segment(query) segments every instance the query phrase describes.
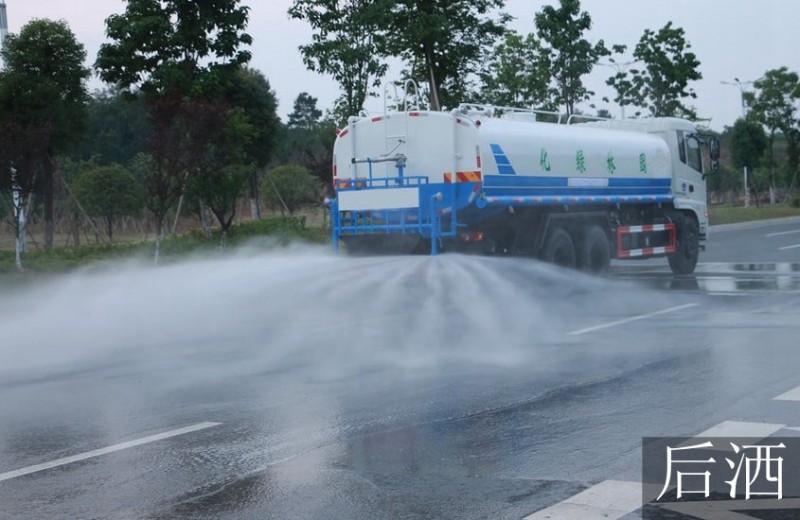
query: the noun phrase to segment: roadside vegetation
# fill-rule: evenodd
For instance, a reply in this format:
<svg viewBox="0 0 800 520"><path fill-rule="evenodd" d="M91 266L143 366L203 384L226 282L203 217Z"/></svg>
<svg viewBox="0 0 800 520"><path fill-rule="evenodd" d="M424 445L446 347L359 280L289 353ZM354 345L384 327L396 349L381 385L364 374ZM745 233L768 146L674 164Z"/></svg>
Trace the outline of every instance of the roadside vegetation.
<svg viewBox="0 0 800 520"><path fill-rule="evenodd" d="M695 82L702 80L701 58L692 51L689 34L667 21L662 27L642 27L639 41L607 42L587 35L593 20L578 0L561 0L532 13L526 32L511 31L504 0L292 0L286 15L308 25L311 34L300 50L306 67L337 82L342 96L329 107L317 107L317 98L299 91L285 123L277 115L278 102L267 77L250 66L249 8L239 0L161 0L154 11L150 0L124 0L121 11L104 21L108 41L91 58L65 22L37 18L7 37L2 52L4 67L0 73L0 220L0 242L12 235L14 240L0 246L0 270L64 270L90 261L127 256L171 259L185 251L212 254L253 234L324 240L324 222L296 229L295 220L265 218L262 209L289 218L320 205L332 186L332 149L336 134L370 97L380 95L391 58L403 62L402 77L420 84L419 100L434 111L472 102L610 117L611 101L590 91L582 80L598 65L610 67L607 83L614 91L613 102L636 117L682 117L701 122L704 116L693 106ZM718 135L722 145L721 170L708 178L710 208L713 223L797 214L791 203L800 188L800 80L796 71L779 66L752 83L738 83L748 110L744 117ZM744 200L743 168L749 169L749 192L756 208L734 208ZM88 93L87 80L93 72L107 84L104 90Z"/></svg>
<svg viewBox="0 0 800 520"><path fill-rule="evenodd" d="M800 217L800 199L794 199L790 203L772 204L765 204L758 207L753 205L746 208L740 205L718 205L709 207L709 219L711 225L715 225L737 223L749 221L771 219L789 217Z"/></svg>
<svg viewBox="0 0 800 520"><path fill-rule="evenodd" d="M166 263L201 255L205 257L222 257L238 252L242 246L266 250L272 250L292 243L319 244L328 241L328 235L321 227L307 226L305 218L289 217L270 217L255 221L243 222L232 226L228 231L227 248L219 248L220 229L213 230L210 239L206 238L200 228L182 234L164 238L161 247L161 261ZM93 244L45 249L33 249L26 254L26 274L64 272L95 263L116 260L130 260L152 263L153 240ZM16 273L14 252L10 250L0 250L0 274Z"/></svg>

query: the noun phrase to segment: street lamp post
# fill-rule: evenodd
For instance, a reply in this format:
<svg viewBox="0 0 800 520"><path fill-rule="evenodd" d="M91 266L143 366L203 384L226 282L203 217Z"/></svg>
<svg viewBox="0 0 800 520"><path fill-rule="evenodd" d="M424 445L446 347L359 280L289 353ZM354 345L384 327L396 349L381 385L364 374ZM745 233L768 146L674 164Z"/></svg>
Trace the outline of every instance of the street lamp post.
<svg viewBox="0 0 800 520"><path fill-rule="evenodd" d="M734 82L721 81L721 84L738 87L740 91L741 99L742 118L746 120L747 108L745 97L745 88L753 83L752 81L741 82L738 78L734 78ZM746 165L743 167L744 181L744 206L748 208L750 204L748 179L748 169Z"/></svg>
<svg viewBox="0 0 800 520"><path fill-rule="evenodd" d="M614 68L617 72L619 74L626 72L629 67L634 64L640 60L635 60L622 63L617 63L613 58L609 58L609 63L598 62L597 64L603 66ZM625 105L623 101L620 104L621 119L625 120Z"/></svg>

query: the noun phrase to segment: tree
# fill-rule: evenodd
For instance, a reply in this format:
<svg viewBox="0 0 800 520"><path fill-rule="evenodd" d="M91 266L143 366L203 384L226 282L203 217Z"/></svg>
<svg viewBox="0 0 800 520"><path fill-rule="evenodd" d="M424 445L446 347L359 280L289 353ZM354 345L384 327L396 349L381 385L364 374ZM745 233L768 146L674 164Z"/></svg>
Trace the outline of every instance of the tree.
<svg viewBox="0 0 800 520"><path fill-rule="evenodd" d="M113 241L113 229L117 218L125 216L138 216L144 207L145 189L131 172L116 163L111 165L98 167L82 172L74 183L73 190L75 195L90 216L103 218L106 225L106 231L109 241Z"/></svg>
<svg viewBox="0 0 800 520"><path fill-rule="evenodd" d="M749 117L766 127L769 133L768 142L770 203L775 203L775 175L774 144L777 131L781 132L787 141L789 156L788 162L793 185L796 185L798 177L798 162L800 162L800 78L796 72L789 71L787 67L783 67L767 71L764 76L752 84L757 91L744 93L745 100L750 107Z"/></svg>
<svg viewBox="0 0 800 520"><path fill-rule="evenodd" d="M644 68L632 68L626 72L621 71L607 80L607 84L615 88L617 95L616 101L622 105L630 104L648 109L653 117L683 117L696 120L697 115L694 109L683 103L684 98L696 98L696 94L688 82L703 79L699 67L700 63L695 54L688 51L691 47L682 28L672 26L672 22L669 22L657 32L646 29L633 53L634 58L644 64Z"/></svg>
<svg viewBox="0 0 800 520"><path fill-rule="evenodd" d="M112 88L92 94L88 103L87 131L76 150L77 157L85 161L95 156L101 164L126 164L139 153L146 152L152 136L152 130L143 96L126 96Z"/></svg>
<svg viewBox="0 0 800 520"><path fill-rule="evenodd" d="M262 186L262 196L265 203L272 208L279 207L283 215L285 210L291 215L302 205L319 202L321 188L318 180L309 173L304 167L295 165L284 165L274 169L267 174L268 182Z"/></svg>
<svg viewBox="0 0 800 520"><path fill-rule="evenodd" d="M85 127L87 93L85 84L90 72L83 65L86 55L83 45L79 43L65 21L32 20L23 27L18 35L8 35L1 53L7 68L0 74L0 140L19 148L16 153L12 151L4 158L12 168L4 168L7 175L14 171L17 185L25 192L18 205L20 210L16 215L22 215L27 198L34 189L41 193L44 211L45 231L44 247L52 247L54 227L53 209L54 189L54 172L57 167L56 157L78 141Z"/></svg>
<svg viewBox="0 0 800 520"><path fill-rule="evenodd" d="M504 25L511 18L501 12L496 19L489 16L491 10L504 8L505 0L431 0L424 2L413 0L393 0L385 39L387 54L403 56L409 67L408 75L417 81L427 83L431 109L440 110L444 107L453 108L467 99L470 89L470 77L479 71L480 64L495 42L505 32Z"/></svg>
<svg viewBox="0 0 800 520"><path fill-rule="evenodd" d="M760 163L765 151L767 147L767 138L761 125L751 120L739 118L735 123L731 131L730 137L728 142L731 149L731 157L733 164L739 168L746 168L751 172L750 179L752 179L756 168Z"/></svg>
<svg viewBox="0 0 800 520"><path fill-rule="evenodd" d="M312 128L300 128L281 125L278 135L278 144L273 162L274 166L289 164L303 166L313 175L322 181L324 186L330 186L332 182L332 170L331 166L333 161L332 152L336 136L336 130L337 126L332 119L326 118Z"/></svg>
<svg viewBox="0 0 800 520"><path fill-rule="evenodd" d="M245 32L249 9L240 5L240 0L208 0L201 2L190 0L127 0L125 13L109 17L106 21L107 33L112 42L101 45L96 64L102 79L127 92L138 90L144 94L153 128L151 151L152 164L148 171L149 208L153 212L156 226L156 262L159 255L165 215L183 192L192 172L196 171L197 163L202 157L186 152L197 148L196 143L187 142L187 136L203 134L189 131L195 122L191 109L193 102L201 103L222 95L230 76L250 60L250 53L240 47L251 44L253 39Z"/></svg>
<svg viewBox="0 0 800 520"><path fill-rule="evenodd" d="M318 124L323 112L317 108L317 98L309 95L306 91L299 94L294 102L293 111L288 117L288 127L293 128L299 128L312 129Z"/></svg>
<svg viewBox="0 0 800 520"><path fill-rule="evenodd" d="M217 219L221 228L220 247L224 248L227 241L227 235L236 213L236 202L243 195L247 188L247 182L256 167L251 163L247 163L246 147L255 135L255 130L241 108L230 109L222 102L202 104L195 103L192 110L196 122L189 131L195 133L190 140L196 147L190 151L204 158L197 162L195 174L188 178L187 185L200 200L208 206Z"/></svg>
<svg viewBox="0 0 800 520"><path fill-rule="evenodd" d="M245 162L254 164L249 181L249 193L252 219L260 218L259 195L259 172L263 171L274 155L280 123L277 113L277 100L267 80L261 72L253 69L242 69L233 76L227 88L226 98L231 107L241 109L251 128L244 152L247 158Z"/></svg>
<svg viewBox="0 0 800 520"><path fill-rule="evenodd" d="M300 47L304 62L310 70L332 76L343 92L338 104L337 117L341 123L349 116L359 114L372 88L379 86L388 66L382 60L383 39L387 13L387 0L294 0L288 12L290 18L307 21L314 31L311 43Z"/></svg>
<svg viewBox="0 0 800 520"><path fill-rule="evenodd" d="M544 109L552 109L553 92L550 86L549 65L543 54L539 40L532 33L524 37L513 31L508 31L502 42L495 47L493 52L480 74L482 83L480 101L500 106L519 107L532 107Z"/></svg>
<svg viewBox="0 0 800 520"><path fill-rule="evenodd" d="M581 12L580 0L559 0L559 7L545 6L535 17L535 24L549 64L550 74L555 80L555 103L563 105L568 115L574 114L576 103L589 99L594 93L585 87L581 78L589 73L602 56L610 55L602 39L594 45L583 37L584 32L591 28L592 21L588 12Z"/></svg>
<svg viewBox="0 0 800 520"><path fill-rule="evenodd" d="M735 123L731 131L729 142L731 149L731 157L733 164L739 168L746 167L750 169L756 168L759 164L767 146L767 138L761 125L751 120L739 118Z"/></svg>

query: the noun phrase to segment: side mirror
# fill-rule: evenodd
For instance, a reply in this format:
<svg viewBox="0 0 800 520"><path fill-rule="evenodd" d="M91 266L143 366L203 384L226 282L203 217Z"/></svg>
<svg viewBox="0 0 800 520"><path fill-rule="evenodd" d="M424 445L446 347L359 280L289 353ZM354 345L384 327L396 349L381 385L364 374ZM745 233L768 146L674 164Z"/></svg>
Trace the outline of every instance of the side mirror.
<svg viewBox="0 0 800 520"><path fill-rule="evenodd" d="M711 169L713 173L719 170L720 144L717 138L712 136L709 143L709 147L711 162Z"/></svg>

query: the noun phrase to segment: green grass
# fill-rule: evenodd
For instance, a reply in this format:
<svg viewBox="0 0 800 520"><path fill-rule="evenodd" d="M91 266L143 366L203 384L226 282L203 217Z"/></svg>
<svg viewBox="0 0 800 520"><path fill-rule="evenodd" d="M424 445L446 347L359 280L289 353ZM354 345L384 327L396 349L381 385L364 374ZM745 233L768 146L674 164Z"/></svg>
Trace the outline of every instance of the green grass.
<svg viewBox="0 0 800 520"><path fill-rule="evenodd" d="M225 255L244 245L266 250L284 246L294 241L325 243L328 239L328 234L320 228L306 227L304 219L285 217L274 217L239 224L232 227L229 233L227 247L224 251L220 251L220 230L214 230L210 240L205 239L201 230L194 230L178 236L169 236L162 241L161 260L167 263L191 256L217 257ZM150 261L154 255L154 241L142 241L131 243L117 243L109 245L89 245L28 251L23 255L23 264L27 273L15 274L3 281L13 283L11 278L23 280L38 273L63 272L95 263L117 260L131 260ZM0 251L0 273L16 273L14 251Z"/></svg>
<svg viewBox="0 0 800 520"><path fill-rule="evenodd" d="M794 207L787 203L773 205L763 204L759 207L752 205L750 207L722 205L718 206L709 206L709 219L711 225L725 224L767 219L797 216L800 216L800 208Z"/></svg>

